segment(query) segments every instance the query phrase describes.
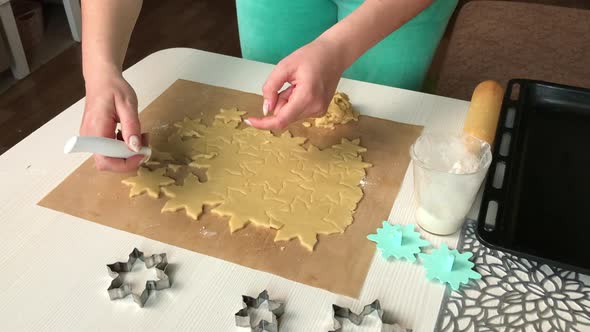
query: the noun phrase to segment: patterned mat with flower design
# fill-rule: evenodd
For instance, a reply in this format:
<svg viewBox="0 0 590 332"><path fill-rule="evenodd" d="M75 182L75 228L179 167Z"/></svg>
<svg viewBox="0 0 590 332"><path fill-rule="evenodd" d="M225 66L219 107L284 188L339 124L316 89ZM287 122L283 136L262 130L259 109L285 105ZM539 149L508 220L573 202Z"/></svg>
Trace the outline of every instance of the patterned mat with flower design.
<svg viewBox="0 0 590 332"><path fill-rule="evenodd" d="M442 331L590 331L590 276L581 274L550 266L491 249L481 244L476 237L476 221L469 220L464 225L458 247L459 251L472 251L476 270L482 275L482 279L466 285L457 291L448 290L444 297L435 330Z"/></svg>

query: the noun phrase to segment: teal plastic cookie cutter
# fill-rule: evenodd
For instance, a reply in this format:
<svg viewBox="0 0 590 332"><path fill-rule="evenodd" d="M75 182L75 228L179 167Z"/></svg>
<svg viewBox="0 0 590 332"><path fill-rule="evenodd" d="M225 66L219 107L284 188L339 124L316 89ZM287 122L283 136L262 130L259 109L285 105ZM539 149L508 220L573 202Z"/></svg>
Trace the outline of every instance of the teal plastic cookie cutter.
<svg viewBox="0 0 590 332"><path fill-rule="evenodd" d="M448 283L453 290L458 290L461 284L467 284L470 279L481 279L481 275L472 269L475 264L469 260L474 255L470 252L460 253L456 250L450 250L445 242L437 249L432 251L431 254L418 254L422 261L426 270L426 277L430 280L437 280L442 283Z"/></svg>
<svg viewBox="0 0 590 332"><path fill-rule="evenodd" d="M416 254L420 253L422 247L427 247L431 245L430 242L420 238L420 233L416 232L413 224L403 225L392 225L387 221L383 221L382 228L378 228L376 234L371 234L367 236L368 239L376 243L381 252L383 257L386 259L393 257L397 259L404 259L410 262L416 262Z"/></svg>

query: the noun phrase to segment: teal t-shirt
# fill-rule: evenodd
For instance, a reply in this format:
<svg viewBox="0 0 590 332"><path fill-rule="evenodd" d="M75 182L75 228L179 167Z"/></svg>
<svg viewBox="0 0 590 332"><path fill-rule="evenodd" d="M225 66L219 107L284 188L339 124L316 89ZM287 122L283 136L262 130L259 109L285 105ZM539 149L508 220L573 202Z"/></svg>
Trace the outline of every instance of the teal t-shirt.
<svg viewBox="0 0 590 332"><path fill-rule="evenodd" d="M236 4L242 56L247 59L275 64L295 50L312 41L325 31L356 9L364 1L356 0L237 0ZM459 0L436 0L432 5L369 50L344 72L343 77L369 82L414 90L421 89L425 75L449 20Z"/></svg>

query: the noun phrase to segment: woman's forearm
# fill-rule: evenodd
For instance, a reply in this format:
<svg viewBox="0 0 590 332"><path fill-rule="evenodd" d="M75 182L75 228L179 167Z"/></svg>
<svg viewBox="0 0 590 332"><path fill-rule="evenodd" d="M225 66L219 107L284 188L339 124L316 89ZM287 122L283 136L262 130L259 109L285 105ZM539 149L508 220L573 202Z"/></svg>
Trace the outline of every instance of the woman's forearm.
<svg viewBox="0 0 590 332"><path fill-rule="evenodd" d="M82 45L83 73L86 81L90 80L98 74L106 72L116 71L120 72L130 39L131 34L139 14L142 4L142 0L81 0L82 12Z"/></svg>
<svg viewBox="0 0 590 332"><path fill-rule="evenodd" d="M323 42L335 44L341 52L341 64L344 69L352 65L354 61L370 48L417 15L431 4L434 0L367 0L349 15L322 34L318 39Z"/></svg>

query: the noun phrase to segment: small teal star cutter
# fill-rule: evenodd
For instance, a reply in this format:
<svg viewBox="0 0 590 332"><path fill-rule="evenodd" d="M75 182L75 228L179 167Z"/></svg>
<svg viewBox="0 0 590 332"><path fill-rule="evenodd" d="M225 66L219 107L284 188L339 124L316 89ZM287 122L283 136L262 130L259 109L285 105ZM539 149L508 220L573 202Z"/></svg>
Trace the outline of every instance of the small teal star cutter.
<svg viewBox="0 0 590 332"><path fill-rule="evenodd" d="M420 253L422 247L427 247L431 245L430 242L420 238L420 233L416 232L412 223L404 226L400 225L393 225L386 221L383 221L382 228L378 228L376 234L371 234L367 236L368 239L377 243L377 247L381 252L383 257L386 259L393 256L397 259L404 259L410 262L416 262L416 254Z"/></svg>
<svg viewBox="0 0 590 332"><path fill-rule="evenodd" d="M461 283L467 284L470 279L481 279L481 275L472 269L475 264L468 259L474 255L470 252L460 253L456 250L449 250L447 245L443 243L440 248L432 251L431 254L418 254L422 261L427 272L426 277L430 280L436 279L442 283L448 283L453 290L458 290Z"/></svg>

